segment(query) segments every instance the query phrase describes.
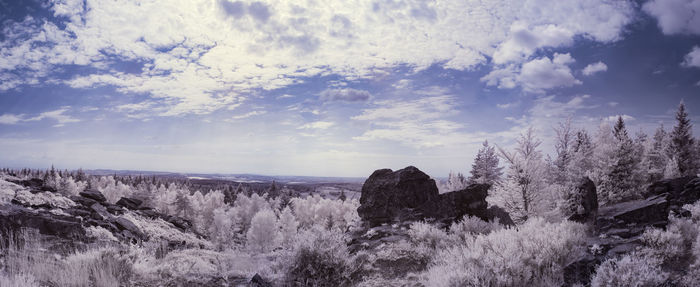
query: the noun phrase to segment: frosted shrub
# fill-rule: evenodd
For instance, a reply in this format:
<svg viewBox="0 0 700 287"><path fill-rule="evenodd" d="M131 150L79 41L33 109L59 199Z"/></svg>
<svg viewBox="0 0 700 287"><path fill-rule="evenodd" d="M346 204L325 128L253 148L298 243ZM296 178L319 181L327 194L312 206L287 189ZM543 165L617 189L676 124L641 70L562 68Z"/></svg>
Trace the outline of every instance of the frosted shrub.
<svg viewBox="0 0 700 287"><path fill-rule="evenodd" d="M238 216L237 221L241 227L241 231L246 232L250 226L252 219L259 211L263 209L267 209L272 210L272 209L266 199L267 195L262 196L262 197L257 194L254 194L250 197L246 196L242 194L239 194L236 199L234 203L235 214Z"/></svg>
<svg viewBox="0 0 700 287"><path fill-rule="evenodd" d="M602 263L597 270L591 281L591 286L596 287L617 287L658 286L664 283L668 278L668 273L662 271L660 267L660 262L655 258L633 253L617 259L610 259Z"/></svg>
<svg viewBox="0 0 700 287"><path fill-rule="evenodd" d="M356 200L335 200L322 198L318 195L314 195L306 198L294 198L291 203L295 216L299 223L301 228L310 228L315 225L324 226L328 228L337 228L344 231L350 226L354 225L359 219L357 212L360 203Z"/></svg>
<svg viewBox="0 0 700 287"><path fill-rule="evenodd" d="M669 225L665 231L657 228L648 229L642 234L641 239L645 247L642 252L649 256L652 256L659 259L663 262L668 262L677 259L685 254L686 248L684 239L677 225Z"/></svg>
<svg viewBox="0 0 700 287"><path fill-rule="evenodd" d="M332 230L328 230L318 227L306 230L299 234L299 239L293 251L286 271L285 280L285 286L345 286L350 285L353 269L349 253L348 253L344 236L342 233Z"/></svg>
<svg viewBox="0 0 700 287"><path fill-rule="evenodd" d="M412 223L408 232L412 242L418 245L423 245L432 248L444 247L447 243L448 237L447 233L443 230L438 228L431 224L423 222L416 222Z"/></svg>
<svg viewBox="0 0 700 287"><path fill-rule="evenodd" d="M248 247L259 252L267 252L278 246L279 242L279 234L277 222L277 219L273 211L269 209L263 209L255 214L251 221L251 225L246 235Z"/></svg>
<svg viewBox="0 0 700 287"><path fill-rule="evenodd" d="M585 247L582 240L585 236L585 225L567 221L559 223L548 223L540 218L531 218L517 229L500 229L487 234L469 238L461 244L439 251L433 259L433 264L424 275L426 286L559 286L563 284L562 271L564 265L581 252L585 252Z"/></svg>
<svg viewBox="0 0 700 287"><path fill-rule="evenodd" d="M498 230L503 227L497 222L487 222L480 219L476 217L469 216L465 216L462 220L456 222L451 225L449 230L451 235L456 239L454 240L463 241L470 237L475 236L481 234L487 234L494 230Z"/></svg>
<svg viewBox="0 0 700 287"><path fill-rule="evenodd" d="M119 181L117 181L111 176L107 176L105 177L100 177L95 183L93 180L93 187L95 188L103 194L109 203L115 203L122 197L128 197L132 195L133 191L131 187Z"/></svg>
<svg viewBox="0 0 700 287"><path fill-rule="evenodd" d="M41 286L34 276L30 274L21 273L19 274L10 275L0 272L0 286L7 287L37 287Z"/></svg>
<svg viewBox="0 0 700 287"><path fill-rule="evenodd" d="M214 210L212 216L212 224L205 226L208 227L208 233L213 243L216 243L219 249L223 249L223 248L234 236L236 230L236 226L235 219L236 219L235 210L226 208L225 207L221 207Z"/></svg>

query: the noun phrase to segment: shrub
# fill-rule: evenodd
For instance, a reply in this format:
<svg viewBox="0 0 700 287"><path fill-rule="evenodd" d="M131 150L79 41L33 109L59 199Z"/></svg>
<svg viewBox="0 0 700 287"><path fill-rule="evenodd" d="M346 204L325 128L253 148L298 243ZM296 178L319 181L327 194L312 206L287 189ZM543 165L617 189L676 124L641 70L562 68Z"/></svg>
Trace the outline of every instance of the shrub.
<svg viewBox="0 0 700 287"><path fill-rule="evenodd" d="M559 223L548 223L540 218L531 218L517 229L503 229L469 238L465 242L438 252L433 260L433 264L424 275L425 285L430 286L560 286L563 282L562 271L564 264L580 253L586 251L582 240L585 236L585 225L566 221Z"/></svg>
<svg viewBox="0 0 700 287"><path fill-rule="evenodd" d="M412 223L408 232L412 242L418 245L423 245L428 247L433 248L445 247L449 238L445 231L431 224L424 222L416 222Z"/></svg>
<svg viewBox="0 0 700 287"><path fill-rule="evenodd" d="M658 286L664 283L668 279L669 274L661 270L659 260L653 257L645 256L636 253L632 253L616 259L610 259L602 263L598 268L591 281L591 286L596 287L609 286L613 287L640 286Z"/></svg>
<svg viewBox="0 0 700 287"><path fill-rule="evenodd" d="M677 225L670 224L665 231L657 228L648 229L642 234L641 239L645 247L643 248L642 252L649 256L655 257L659 259L663 262L669 262L682 256L686 253L687 250L684 239Z"/></svg>
<svg viewBox="0 0 700 287"><path fill-rule="evenodd" d="M502 229L502 225L498 224L498 222L487 222L480 219L476 217L469 216L465 216L462 220L456 222L451 225L449 230L451 235L459 242L465 241L467 238L475 236L481 234L487 234L494 230L498 230Z"/></svg>
<svg viewBox="0 0 700 287"><path fill-rule="evenodd" d="M348 252L343 234L333 231L326 230L321 228L312 228L314 229L304 231L299 234L299 239L292 253L285 276L285 284L291 286L342 286L350 284L353 271L350 256Z"/></svg>

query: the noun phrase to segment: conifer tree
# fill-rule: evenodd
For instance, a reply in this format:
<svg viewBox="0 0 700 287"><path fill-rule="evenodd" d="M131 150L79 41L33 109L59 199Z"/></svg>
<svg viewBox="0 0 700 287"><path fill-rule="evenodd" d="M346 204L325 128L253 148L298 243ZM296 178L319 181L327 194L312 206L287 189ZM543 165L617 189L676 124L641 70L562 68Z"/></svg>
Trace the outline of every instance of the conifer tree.
<svg viewBox="0 0 700 287"><path fill-rule="evenodd" d="M486 140L482 143L482 148L478 151L470 172L471 174L467 182L468 184L477 183L493 184L499 182L502 172L502 167L499 167L499 159L493 146L489 146L488 141Z"/></svg>
<svg viewBox="0 0 700 287"><path fill-rule="evenodd" d="M676 125L670 135L670 153L674 159L675 158L678 170L681 176L689 176L696 175L697 171L694 153L694 139L692 136L691 124L683 102L680 102L676 116Z"/></svg>

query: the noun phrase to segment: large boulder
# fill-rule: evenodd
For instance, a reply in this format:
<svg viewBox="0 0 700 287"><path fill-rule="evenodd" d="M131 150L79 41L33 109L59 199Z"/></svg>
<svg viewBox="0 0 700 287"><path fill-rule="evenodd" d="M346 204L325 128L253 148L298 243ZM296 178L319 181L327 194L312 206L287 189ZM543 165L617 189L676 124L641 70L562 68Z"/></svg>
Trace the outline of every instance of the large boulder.
<svg viewBox="0 0 700 287"><path fill-rule="evenodd" d="M9 180L9 181L28 188L31 193L50 192L56 192L56 189L50 186L46 185L44 180L43 179L35 178L30 178L32 179L24 180Z"/></svg>
<svg viewBox="0 0 700 287"><path fill-rule="evenodd" d="M629 201L607 206L600 208L596 222L596 227L600 233L605 233L609 235L617 235L624 238L627 238L641 234L647 227L665 227L668 223L669 208L670 206L665 194L641 200Z"/></svg>
<svg viewBox="0 0 700 287"><path fill-rule="evenodd" d="M94 200L101 203L106 201L106 199L104 195L100 192L96 190L92 189L91 189L78 193L80 194L80 196Z"/></svg>
<svg viewBox="0 0 700 287"><path fill-rule="evenodd" d="M496 205L492 205L487 209L487 213L488 221L494 221L498 220L499 223L506 226L515 226L514 220L510 217L509 213L502 208Z"/></svg>
<svg viewBox="0 0 700 287"><path fill-rule="evenodd" d="M405 209L416 209L429 202L434 202L438 200L439 194L435 181L426 174L411 165L403 169L395 171L388 169L384 169L376 170L365 182L363 186L358 211L359 216L364 220L369 222L374 225L392 221Z"/></svg>
<svg viewBox="0 0 700 287"><path fill-rule="evenodd" d="M583 223L588 222L595 221L598 210L598 203L596 187L592 180L587 177L583 177L579 182L573 191L568 201L570 212L569 220Z"/></svg>
<svg viewBox="0 0 700 287"><path fill-rule="evenodd" d="M142 201L138 199L134 198L122 197L115 204L131 210L138 210L138 209L142 203Z"/></svg>
<svg viewBox="0 0 700 287"><path fill-rule="evenodd" d="M54 214L46 212L41 212L27 208L15 205L5 205L0 207L0 227L9 231L18 231L22 228L33 228L38 230L40 234L56 236L67 239L84 239L86 235L85 231L81 225L80 219L73 217Z"/></svg>
<svg viewBox="0 0 700 287"><path fill-rule="evenodd" d="M461 219L465 215L475 216L488 221L486 197L490 186L485 184L473 184L462 190L439 194L435 181L412 165L403 169L395 171L388 169L376 170L363 184L358 213L361 218L372 226L399 221L416 221L428 218L445 221L453 221Z"/></svg>

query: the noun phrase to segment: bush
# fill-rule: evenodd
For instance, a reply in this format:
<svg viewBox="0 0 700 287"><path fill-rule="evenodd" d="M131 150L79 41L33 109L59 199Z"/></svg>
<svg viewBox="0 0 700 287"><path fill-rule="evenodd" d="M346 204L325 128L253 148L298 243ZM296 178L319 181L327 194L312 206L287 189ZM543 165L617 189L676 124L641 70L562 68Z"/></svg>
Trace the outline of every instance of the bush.
<svg viewBox="0 0 700 287"><path fill-rule="evenodd" d="M664 283L668 279L669 274L661 270L659 261L657 258L646 256L640 254L632 253L616 259L610 259L602 263L597 270L591 281L591 286L596 287L608 286L612 287L641 286L658 286Z"/></svg>
<svg viewBox="0 0 700 287"><path fill-rule="evenodd" d="M451 235L459 242L464 242L467 238L482 234L487 234L494 230L498 230L502 229L502 225L498 224L498 222L487 222L480 219L476 217L469 216L465 216L462 220L456 222L451 225L449 230Z"/></svg>
<svg viewBox="0 0 700 287"><path fill-rule="evenodd" d="M438 248L447 247L449 237L445 231L431 224L424 222L415 222L412 223L408 232L409 236L414 244L426 246L434 249Z"/></svg>
<svg viewBox="0 0 700 287"><path fill-rule="evenodd" d="M300 239L297 243L291 257L285 277L285 286L344 286L350 284L353 270L350 256L348 252L343 234L333 231L326 230L321 228L315 228L313 229L304 231L298 235Z"/></svg>
<svg viewBox="0 0 700 287"><path fill-rule="evenodd" d="M531 218L517 229L503 229L492 232L487 235L479 235L457 245L438 252L433 260L433 264L424 275L426 286L560 286L563 282L563 266L580 253L586 251L582 240L585 236L585 225L566 221L559 223L548 223L540 218Z"/></svg>
<svg viewBox="0 0 700 287"><path fill-rule="evenodd" d="M669 225L665 231L657 228L648 229L641 235L641 240L644 245L642 252L649 256L657 258L663 262L670 262L677 259L685 254L687 250L683 237L677 225Z"/></svg>

